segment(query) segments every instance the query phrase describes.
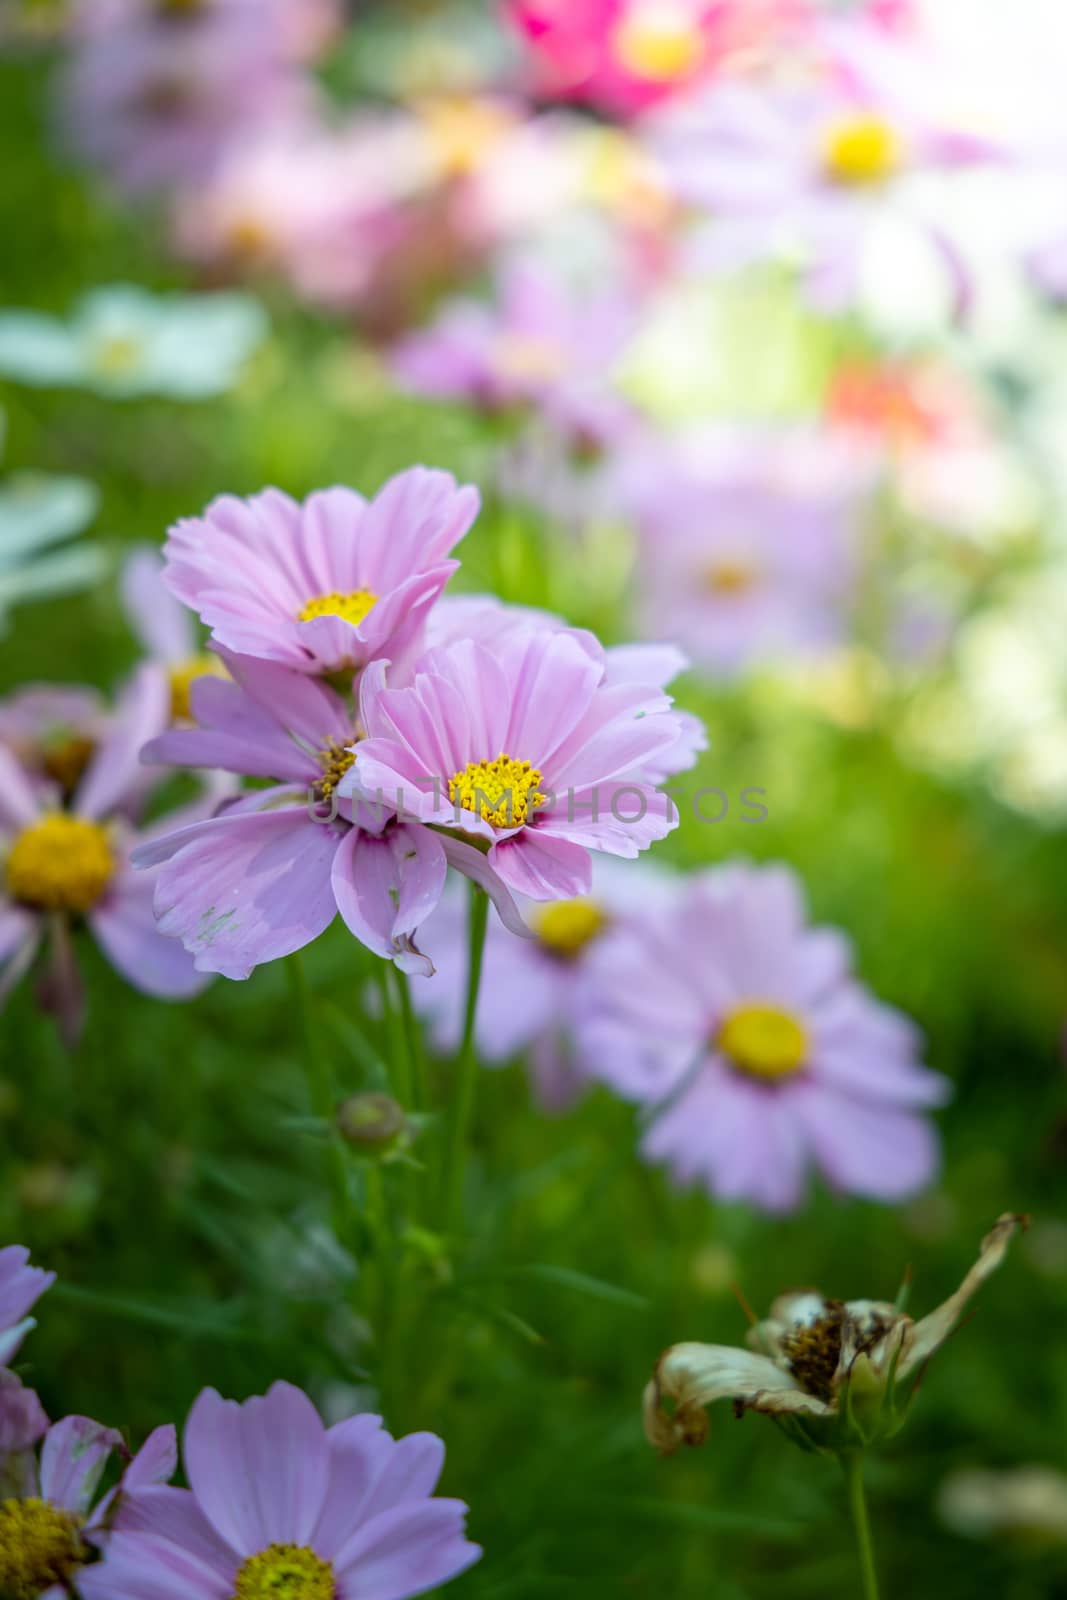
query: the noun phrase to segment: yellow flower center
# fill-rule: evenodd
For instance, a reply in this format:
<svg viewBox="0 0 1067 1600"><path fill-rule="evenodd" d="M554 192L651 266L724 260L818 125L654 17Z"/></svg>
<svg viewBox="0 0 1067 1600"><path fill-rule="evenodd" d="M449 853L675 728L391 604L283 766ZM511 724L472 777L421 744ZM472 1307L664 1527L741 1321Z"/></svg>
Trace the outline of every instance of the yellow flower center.
<svg viewBox="0 0 1067 1600"><path fill-rule="evenodd" d="M351 767L356 759L355 752L340 745L334 740L330 738L319 752L319 759L323 769L323 775L315 785L315 797L319 800L326 800L330 798L343 776Z"/></svg>
<svg viewBox="0 0 1067 1600"><path fill-rule="evenodd" d="M833 1397L833 1383L840 1361L844 1315L844 1308L839 1301L827 1301L824 1315L810 1324L798 1324L782 1337L782 1348L792 1374L803 1389L828 1403Z"/></svg>
<svg viewBox="0 0 1067 1600"><path fill-rule="evenodd" d="M11 845L4 867L7 890L17 902L37 909L85 913L102 897L117 868L106 829L97 823L60 813L43 817L17 835Z"/></svg>
<svg viewBox="0 0 1067 1600"><path fill-rule="evenodd" d="M72 795L95 752L96 746L93 740L81 735L72 734L60 736L48 743L42 752L41 763L45 775L59 786L66 799Z"/></svg>
<svg viewBox="0 0 1067 1600"><path fill-rule="evenodd" d="M497 340L493 353L493 366L500 377L517 382L548 383L559 377L566 366L565 354L559 345L550 339L518 333L504 334Z"/></svg>
<svg viewBox="0 0 1067 1600"><path fill-rule="evenodd" d="M243 1563L236 1577L232 1600L334 1600L336 1590L333 1567L307 1547L290 1544L272 1544Z"/></svg>
<svg viewBox="0 0 1067 1600"><path fill-rule="evenodd" d="M612 48L616 61L628 72L638 77L657 82L669 82L689 75L701 64L705 50L703 34L697 20L687 13L688 8L662 0L650 0L632 8L615 29L612 36Z"/></svg>
<svg viewBox="0 0 1067 1600"><path fill-rule="evenodd" d="M725 597L736 596L749 592L756 585L759 575L757 566L741 559L727 559L710 563L703 571L702 577L704 589L713 595Z"/></svg>
<svg viewBox="0 0 1067 1600"><path fill-rule="evenodd" d="M57 1508L39 1498L17 1499L9 1498L0 1503L0 1594L7 1600L34 1600L45 1591L57 1585L67 1586L78 1567L82 1565L87 1553L79 1534L80 1519L74 1514Z"/></svg>
<svg viewBox="0 0 1067 1600"><path fill-rule="evenodd" d="M790 1012L774 1006L756 1003L739 1006L729 1014L719 1029L716 1040L718 1047L738 1070L760 1079L773 1080L791 1075L804 1067L809 1049L808 1034L802 1022Z"/></svg>
<svg viewBox="0 0 1067 1600"><path fill-rule="evenodd" d="M335 591L310 598L297 614L298 621L306 621L325 616L337 616L354 625L361 623L377 602L378 596L370 590L358 589L345 593Z"/></svg>
<svg viewBox="0 0 1067 1600"><path fill-rule="evenodd" d="M860 115L854 118L842 121L829 130L824 143L824 166L829 176L838 183L858 186L879 184L893 176L901 166L904 152L900 137L891 125L875 115Z"/></svg>
<svg viewBox="0 0 1067 1600"><path fill-rule="evenodd" d="M135 370L141 361L143 348L141 341L129 335L110 335L97 340L91 352L91 366L99 374L111 377L123 376Z"/></svg>
<svg viewBox="0 0 1067 1600"><path fill-rule="evenodd" d="M603 909L591 900L573 899L547 904L537 911L534 924L539 939L555 955L565 960L574 960L589 943L603 931L608 919Z"/></svg>
<svg viewBox="0 0 1067 1600"><path fill-rule="evenodd" d="M171 665L169 669L169 678L171 693L171 716L173 720L192 720L191 689L194 682L204 676L226 676L226 669L218 657L209 652L203 652Z"/></svg>
<svg viewBox="0 0 1067 1600"><path fill-rule="evenodd" d="M545 803L547 796L537 792L543 775L527 761L519 761L503 753L491 762L470 763L461 771L455 773L449 783L449 796L454 805L481 816L495 828L519 826L526 822L530 808L536 809Z"/></svg>

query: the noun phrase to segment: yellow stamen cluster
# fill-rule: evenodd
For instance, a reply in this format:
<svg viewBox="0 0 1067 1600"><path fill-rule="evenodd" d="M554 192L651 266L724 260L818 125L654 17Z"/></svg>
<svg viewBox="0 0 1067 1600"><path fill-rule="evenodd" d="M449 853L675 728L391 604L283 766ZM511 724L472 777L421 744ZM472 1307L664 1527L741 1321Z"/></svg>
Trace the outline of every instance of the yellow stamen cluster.
<svg viewBox="0 0 1067 1600"><path fill-rule="evenodd" d="M670 82L694 72L703 60L705 45L700 26L676 0L640 0L616 27L612 37L613 53L618 64L634 76L657 82Z"/></svg>
<svg viewBox="0 0 1067 1600"><path fill-rule="evenodd" d="M319 759L323 769L323 775L315 786L316 799L326 800L330 798L343 776L351 767L356 759L355 752L340 745L331 738L319 752Z"/></svg>
<svg viewBox="0 0 1067 1600"><path fill-rule="evenodd" d="M527 761L519 761L502 752L494 761L471 763L454 774L449 783L449 796L454 805L478 815L495 828L519 826L526 822L531 808L536 809L545 803L547 796L537 792L543 775Z"/></svg>
<svg viewBox="0 0 1067 1600"><path fill-rule="evenodd" d="M548 904L538 909L534 924L539 939L554 955L564 960L573 960L604 930L608 919L603 909L591 900L573 899Z"/></svg>
<svg viewBox="0 0 1067 1600"><path fill-rule="evenodd" d="M757 1003L742 1005L731 1012L718 1030L716 1044L738 1070L756 1078L772 1081L798 1072L807 1062L809 1048L808 1034L801 1020L788 1011L771 1005Z"/></svg>
<svg viewBox="0 0 1067 1600"><path fill-rule="evenodd" d="M116 864L106 828L94 822L60 813L45 816L16 835L3 866L6 886L12 898L24 905L44 910L84 913L97 903L107 888L115 872Z"/></svg>
<svg viewBox="0 0 1067 1600"><path fill-rule="evenodd" d="M236 1577L232 1600L335 1600L335 1580L332 1566L307 1547L290 1544L273 1544L244 1561Z"/></svg>
<svg viewBox="0 0 1067 1600"><path fill-rule="evenodd" d="M66 1588L78 1567L83 1564L87 1552L79 1534L80 1519L72 1513L57 1508L38 1498L17 1499L9 1498L0 1503L0 1594L7 1600L33 1600L57 1584Z"/></svg>
<svg viewBox="0 0 1067 1600"><path fill-rule="evenodd" d="M81 735L60 736L43 748L41 763L45 775L58 785L67 800L73 794L97 747L93 740Z"/></svg>
<svg viewBox="0 0 1067 1600"><path fill-rule="evenodd" d="M824 163L826 172L835 182L854 186L875 185L886 181L900 169L904 154L900 137L891 125L875 115L860 115L854 118L840 122L829 130L824 143Z"/></svg>
<svg viewBox="0 0 1067 1600"><path fill-rule="evenodd" d="M115 334L101 338L93 346L90 359L94 370L103 376L118 377L129 374L139 366L144 351L141 341L131 336Z"/></svg>
<svg viewBox="0 0 1067 1600"><path fill-rule="evenodd" d="M358 589L345 593L334 591L309 599L297 614L297 620L306 621L325 616L337 616L354 625L361 623L376 603L379 597L374 592L364 589Z"/></svg>
<svg viewBox="0 0 1067 1600"><path fill-rule="evenodd" d="M176 721L192 720L191 689L194 682L202 676L226 676L226 670L219 657L208 652L203 652L171 665L169 669L169 680L171 692L171 718Z"/></svg>
<svg viewBox="0 0 1067 1600"><path fill-rule="evenodd" d="M711 563L703 571L703 585L706 591L716 596L729 597L736 596L749 592L755 585L758 579L758 570L753 564L740 559L725 559Z"/></svg>

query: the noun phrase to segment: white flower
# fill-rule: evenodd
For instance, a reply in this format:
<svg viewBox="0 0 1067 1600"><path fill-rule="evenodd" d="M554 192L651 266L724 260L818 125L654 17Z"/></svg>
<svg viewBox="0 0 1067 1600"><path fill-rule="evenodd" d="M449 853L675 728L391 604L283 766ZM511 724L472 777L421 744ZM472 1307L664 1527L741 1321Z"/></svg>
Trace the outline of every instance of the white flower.
<svg viewBox="0 0 1067 1600"><path fill-rule="evenodd" d="M917 1322L888 1302L828 1300L814 1290L786 1294L774 1302L770 1318L749 1330L749 1350L692 1343L675 1344L662 1355L644 1397L645 1431L651 1443L667 1454L681 1444L702 1444L709 1426L703 1408L716 1399L732 1399L739 1413L747 1408L776 1416L799 1443L831 1450L854 1449L895 1432L901 1425L925 1365L950 1334L969 1298L1000 1263L1011 1238L1027 1219L1005 1213L982 1242L979 1257L953 1295L926 1317ZM663 1401L674 1403L669 1413Z"/></svg>
<svg viewBox="0 0 1067 1600"><path fill-rule="evenodd" d="M54 552L51 548L76 536L94 519L99 498L94 486L82 478L21 473L13 475L0 484L0 630L5 626L8 608L22 601L86 587L100 576L106 562L101 548L88 545Z"/></svg>
<svg viewBox="0 0 1067 1600"><path fill-rule="evenodd" d="M15 310L0 314L0 374L37 387L61 386L80 387L115 397L161 394L183 399L196 399L220 394L232 386L246 360L266 336L266 315L256 299L241 293L156 296L134 285L118 285L94 290L82 298L69 321L36 312Z"/></svg>

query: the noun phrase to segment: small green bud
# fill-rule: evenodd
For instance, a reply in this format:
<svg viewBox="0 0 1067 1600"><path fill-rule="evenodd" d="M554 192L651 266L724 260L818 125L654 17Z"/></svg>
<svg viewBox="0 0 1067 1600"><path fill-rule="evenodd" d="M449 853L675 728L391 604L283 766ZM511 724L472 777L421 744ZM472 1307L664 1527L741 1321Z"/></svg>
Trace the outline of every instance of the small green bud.
<svg viewBox="0 0 1067 1600"><path fill-rule="evenodd" d="M408 1132L408 1122L402 1107L388 1094L377 1092L366 1092L351 1096L342 1103L336 1114L336 1124L341 1135L352 1148L362 1155L380 1158L393 1153L404 1140Z"/></svg>

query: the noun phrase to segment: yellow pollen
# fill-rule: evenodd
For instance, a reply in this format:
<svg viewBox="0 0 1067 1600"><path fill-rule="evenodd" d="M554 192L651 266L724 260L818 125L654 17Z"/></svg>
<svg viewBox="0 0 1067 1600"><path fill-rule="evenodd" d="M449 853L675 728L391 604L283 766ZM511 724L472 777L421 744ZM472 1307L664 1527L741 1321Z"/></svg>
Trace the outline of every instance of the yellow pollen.
<svg viewBox="0 0 1067 1600"><path fill-rule="evenodd" d="M316 799L324 800L329 799L343 776L351 767L356 759L355 752L340 745L334 740L330 738L319 752L319 759L323 769L323 775L315 786Z"/></svg>
<svg viewBox="0 0 1067 1600"><path fill-rule="evenodd" d="M269 254L274 244L274 238L266 221L249 212L232 217L225 231L226 243L234 256L243 261L252 262L258 261Z"/></svg>
<svg viewBox="0 0 1067 1600"><path fill-rule="evenodd" d="M231 1600L334 1600L336 1591L333 1567L307 1547L276 1543L247 1559L238 1571Z"/></svg>
<svg viewBox="0 0 1067 1600"><path fill-rule="evenodd" d="M44 774L59 786L66 799L72 795L95 752L96 746L94 741L84 736L71 734L53 739L45 747L42 753L41 763Z"/></svg>
<svg viewBox="0 0 1067 1600"><path fill-rule="evenodd" d="M92 348L90 361L94 370L102 375L115 377L124 376L137 368L141 361L143 350L142 343L134 337L125 335L111 335L99 339Z"/></svg>
<svg viewBox="0 0 1067 1600"><path fill-rule="evenodd" d="M0 1594L7 1600L36 1600L39 1595L57 1585L66 1589L78 1567L82 1565L87 1553L79 1534L80 1518L37 1498L19 1499L9 1498L0 1503Z"/></svg>
<svg viewBox="0 0 1067 1600"><path fill-rule="evenodd" d="M738 1070L759 1079L774 1080L791 1075L805 1066L809 1049L808 1034L802 1022L790 1012L771 1005L755 1003L740 1006L728 1015L718 1031L716 1044Z"/></svg>
<svg viewBox="0 0 1067 1600"><path fill-rule="evenodd" d="M378 596L373 592L362 588L345 593L335 591L310 598L297 614L298 621L306 621L325 616L337 616L354 625L361 623L377 602Z"/></svg>
<svg viewBox="0 0 1067 1600"><path fill-rule="evenodd" d="M84 913L97 903L113 877L116 865L106 829L99 824L57 812L42 818L19 833L12 843L3 868L7 890L15 901L38 909Z"/></svg>
<svg viewBox="0 0 1067 1600"><path fill-rule="evenodd" d="M892 126L875 115L861 115L834 125L826 135L824 143L824 168L831 178L841 184L858 186L879 184L891 178L899 169L903 160L903 147L899 136Z"/></svg>
<svg viewBox="0 0 1067 1600"><path fill-rule="evenodd" d="M560 346L550 339L515 332L503 335L497 340L493 353L493 366L499 377L518 382L547 383L559 378L566 366L566 357Z"/></svg>
<svg viewBox="0 0 1067 1600"><path fill-rule="evenodd" d="M737 596L748 592L755 586L759 576L758 569L752 564L739 559L724 559L707 565L702 575L705 591L718 596Z"/></svg>
<svg viewBox="0 0 1067 1600"><path fill-rule="evenodd" d="M539 939L555 955L565 960L573 960L604 930L608 919L602 908L591 900L573 899L548 904L540 908L536 914L534 926Z"/></svg>
<svg viewBox="0 0 1067 1600"><path fill-rule="evenodd" d="M169 679L171 691L171 720L192 720L191 697L192 684L198 679L205 676L227 676L225 667L219 657L208 652L203 652L171 665L169 669Z"/></svg>
<svg viewBox="0 0 1067 1600"><path fill-rule="evenodd" d="M529 810L543 805L548 797L537 792L543 775L527 761L518 761L503 752L493 761L468 764L463 770L455 773L449 783L449 797L456 806L480 816L495 828L520 826L527 821Z"/></svg>
<svg viewBox="0 0 1067 1600"><path fill-rule="evenodd" d="M687 8L662 0L637 4L613 31L612 44L615 59L627 71L635 76L656 82L669 82L688 75L697 69L705 54L704 39L698 22L686 13Z"/></svg>

